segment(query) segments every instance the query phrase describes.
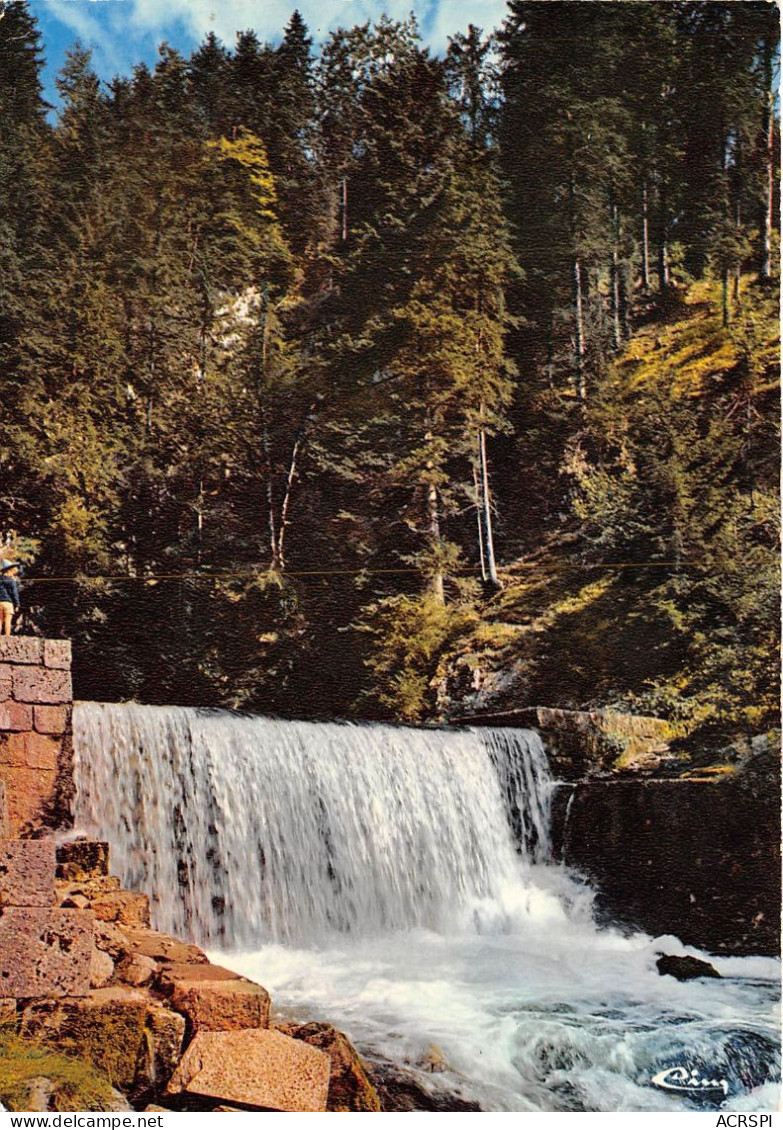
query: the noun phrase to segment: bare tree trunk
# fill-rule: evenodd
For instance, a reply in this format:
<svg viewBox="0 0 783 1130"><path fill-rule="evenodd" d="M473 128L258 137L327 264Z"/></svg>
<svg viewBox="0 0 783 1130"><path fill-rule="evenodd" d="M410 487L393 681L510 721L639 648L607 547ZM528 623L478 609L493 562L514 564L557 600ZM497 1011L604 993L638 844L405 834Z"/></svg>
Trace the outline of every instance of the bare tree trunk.
<svg viewBox="0 0 783 1130"><path fill-rule="evenodd" d="M199 477L198 492L196 507L196 556L197 566L201 566L203 554L204 505L204 499L205 495L203 477Z"/></svg>
<svg viewBox="0 0 783 1130"><path fill-rule="evenodd" d="M261 430L261 440L266 480L267 519L271 565L274 570L280 567L280 552L275 513L273 473L267 414L265 400L268 347L268 290L265 283L262 294L261 370L258 392Z"/></svg>
<svg viewBox="0 0 783 1130"><path fill-rule="evenodd" d="M318 402L314 402L308 409L301 422L295 438L290 457L285 490L280 512L280 518L279 533L277 545L277 558L280 570L284 570L286 564L284 550L285 536L287 529L290 524L289 514L293 488L298 472L298 462L306 436L307 424Z"/></svg>
<svg viewBox="0 0 783 1130"><path fill-rule="evenodd" d="M158 283L158 264L162 240L162 219L161 215L162 199L162 189L159 183L156 190L155 231L153 269L151 279L151 302L148 339L148 367L149 385L147 401L146 426L147 434L151 433L153 422L153 390L155 386L156 374L157 339L157 305Z"/></svg>
<svg viewBox="0 0 783 1130"><path fill-rule="evenodd" d="M347 178L343 176L341 187L341 241L346 243L348 234L348 197Z"/></svg>
<svg viewBox="0 0 783 1130"><path fill-rule="evenodd" d="M620 348L622 338L620 314L620 286L619 241L619 212L616 204L613 200L610 205L610 210L613 232L610 271L612 343L613 351L618 352Z"/></svg>
<svg viewBox="0 0 783 1130"><path fill-rule="evenodd" d="M739 260L735 264L733 272L733 300L735 307L739 307L740 303L740 295L741 273L742 266ZM735 201L734 216L735 226L739 232L742 223L740 186L738 184L735 196Z"/></svg>
<svg viewBox="0 0 783 1130"><path fill-rule="evenodd" d="M480 465L482 510L488 579L494 588L500 588L500 582L498 577L494 549L494 542L492 525L491 502L486 451L486 432L482 429L479 435L479 451Z"/></svg>
<svg viewBox="0 0 783 1130"><path fill-rule="evenodd" d="M583 308L583 291L582 270L579 254L575 253L573 264L573 290L574 312L574 362L577 391L581 400L586 400L585 355L585 342Z"/></svg>
<svg viewBox="0 0 783 1130"><path fill-rule="evenodd" d="M548 321L547 342L547 354L546 369L548 386L552 391L554 388L554 376L555 372L554 353L554 320L552 311L550 310Z"/></svg>
<svg viewBox="0 0 783 1130"><path fill-rule="evenodd" d="M666 185L661 185L659 203L660 209L658 255L658 270L659 288L662 293L668 291L671 282L668 245L669 231L667 193Z"/></svg>
<svg viewBox="0 0 783 1130"><path fill-rule="evenodd" d="M585 357L585 341L583 307L583 290L582 269L578 247L578 236L575 177L572 170L569 179L569 191L570 235L573 249L572 276L574 315L574 364L576 388L579 397L583 402L586 398L586 389L584 365Z"/></svg>
<svg viewBox="0 0 783 1130"><path fill-rule="evenodd" d="M723 327L726 328L730 325L729 302L729 266L724 264L721 271L721 300L722 322Z"/></svg>
<svg viewBox="0 0 783 1130"><path fill-rule="evenodd" d="M629 341L632 333L631 316L632 304L630 294L632 284L630 267L627 263L620 269L620 291L619 296L621 335L623 343Z"/></svg>
<svg viewBox="0 0 783 1130"><path fill-rule="evenodd" d="M486 583L488 577L486 564L483 529L483 524L481 491L477 464L473 463L474 492L477 523L477 536L480 559L480 565L482 581Z"/></svg>
<svg viewBox="0 0 783 1130"><path fill-rule="evenodd" d="M762 123L765 169L765 189L762 205L761 228L761 251L760 278L766 281L772 277L772 238L774 179L774 111L773 62L773 42L768 38L764 45L765 98Z"/></svg>
<svg viewBox="0 0 783 1130"><path fill-rule="evenodd" d="M673 538L673 551L675 572L680 573L682 570L682 565L684 550L683 538L679 520L675 519Z"/></svg>
<svg viewBox="0 0 783 1130"><path fill-rule="evenodd" d="M724 328L728 327L730 322L729 301L729 264L727 255L724 250L721 266L721 296L722 324ZM723 176L723 209L724 224L728 227L729 207L728 154L728 141L724 135L721 144L721 169Z"/></svg>
<svg viewBox="0 0 783 1130"><path fill-rule="evenodd" d="M266 410L264 400L264 392L263 387L259 398L260 404L262 450L266 480L267 519L270 555L272 568L275 569L279 567L279 547L275 514L273 475Z"/></svg>
<svg viewBox="0 0 783 1130"><path fill-rule="evenodd" d="M646 180L642 187L642 250L641 283L643 289L648 292L650 285L649 239L649 220L648 197L648 188Z"/></svg>
<svg viewBox="0 0 783 1130"><path fill-rule="evenodd" d="M441 536L439 514L439 504L437 486L432 479L427 486L427 504L428 530L431 547L435 550L440 547ZM430 594L440 605L445 605L445 597L444 578L442 569L439 565L434 571L430 579Z"/></svg>
<svg viewBox="0 0 783 1130"><path fill-rule="evenodd" d="M745 425L745 434L743 446L743 455L747 472L749 495L749 503L751 511L755 509L755 477L751 455L752 433L752 415L751 394L750 389L746 400Z"/></svg>

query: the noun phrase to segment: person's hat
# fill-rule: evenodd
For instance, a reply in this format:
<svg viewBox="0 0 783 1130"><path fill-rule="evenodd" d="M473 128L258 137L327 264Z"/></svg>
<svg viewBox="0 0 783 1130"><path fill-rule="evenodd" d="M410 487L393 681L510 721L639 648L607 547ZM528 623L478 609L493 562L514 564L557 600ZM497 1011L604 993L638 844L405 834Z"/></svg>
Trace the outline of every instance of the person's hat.
<svg viewBox="0 0 783 1130"><path fill-rule="evenodd" d="M0 574L5 573L15 568L19 568L21 564L20 562L13 562L3 561L0 565Z"/></svg>

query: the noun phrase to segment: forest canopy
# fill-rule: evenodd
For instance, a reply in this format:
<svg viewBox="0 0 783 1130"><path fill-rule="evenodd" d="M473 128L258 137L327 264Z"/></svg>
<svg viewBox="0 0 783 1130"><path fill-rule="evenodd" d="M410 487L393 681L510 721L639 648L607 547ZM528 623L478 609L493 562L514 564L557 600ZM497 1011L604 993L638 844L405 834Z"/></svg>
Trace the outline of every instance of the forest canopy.
<svg viewBox="0 0 783 1130"><path fill-rule="evenodd" d="M187 58L163 43L156 63L102 85L83 46L75 44L57 80L61 105L52 119L41 89L41 36L26 0L18 0L0 18L0 361L3 437L0 459L1 541L26 564L25 630L74 638L80 698L229 706L288 715L435 718L473 704L621 705L693 725L769 726L777 716L778 558L778 13L773 3L512 1L499 32L455 32L441 58L422 45L414 17L335 30L318 50L297 11L273 45L242 29L230 46L211 35Z"/></svg>

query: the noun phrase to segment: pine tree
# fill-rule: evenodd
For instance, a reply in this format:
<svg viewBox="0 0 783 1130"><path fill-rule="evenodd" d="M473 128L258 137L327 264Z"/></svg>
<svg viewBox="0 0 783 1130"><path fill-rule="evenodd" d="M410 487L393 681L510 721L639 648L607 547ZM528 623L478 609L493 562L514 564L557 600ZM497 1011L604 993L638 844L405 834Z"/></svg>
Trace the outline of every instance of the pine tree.
<svg viewBox="0 0 783 1130"><path fill-rule="evenodd" d="M446 536L446 527L473 492L473 466L489 435L500 426L511 387L511 368L505 361L503 339L509 323L502 289L514 266L491 162L465 137L455 109L446 101L445 70L409 39L409 27L399 26L394 51L387 49L393 28L383 23L376 31L385 49L374 56L368 40L341 43L342 49L362 50L366 66L356 92L360 140L352 148L358 155L349 166L353 211L340 276L339 314L341 327L333 369L349 379L364 421L358 427L355 416L331 423L341 438L341 458L333 465L343 474L356 477L365 467L378 499L397 498L407 559L418 563L427 576L431 598L441 603L446 599L446 576L458 559L459 545ZM491 535L485 513L481 515L485 570ZM486 488L486 465L480 471Z"/></svg>
<svg viewBox="0 0 783 1130"><path fill-rule="evenodd" d="M0 22L0 222L2 233L0 240L0 341L7 350L16 337L23 314L21 293L22 277L34 262L35 246L41 227L43 155L48 140L40 74L43 63L40 52L40 34L25 1L7 7ZM11 363L7 356L2 360L7 369Z"/></svg>
<svg viewBox="0 0 783 1130"><path fill-rule="evenodd" d="M198 50L191 55L188 66L188 84L197 105L207 136L212 137L230 133L233 124L231 110L230 59L227 51L214 33L210 32Z"/></svg>
<svg viewBox="0 0 783 1130"><path fill-rule="evenodd" d="M501 87L497 55L498 44L494 34L484 37L481 29L470 23L466 34L458 33L450 38L445 60L446 73L451 95L459 107L470 144L478 151L488 149L495 142L499 121Z"/></svg>
<svg viewBox="0 0 783 1130"><path fill-rule="evenodd" d="M620 325L619 275L620 203L628 193L627 112L620 96L618 38L615 32L616 5L572 4L555 1L546 5L515 2L501 36L505 101L503 124L504 171L512 192L511 217L517 229L520 260L536 290L531 300L541 311L541 336L550 341L551 356L569 356L572 391L583 401L603 362L612 342L610 324ZM609 305L601 297L602 285L611 270L614 276Z"/></svg>
<svg viewBox="0 0 783 1130"><path fill-rule="evenodd" d="M229 81L232 105L231 109L232 123L250 130L262 138L269 135L270 121L274 108L273 94L275 53L269 45L262 45L253 30L246 30L237 35L236 47L230 59L231 76Z"/></svg>
<svg viewBox="0 0 783 1130"><path fill-rule="evenodd" d="M40 301L48 283L44 239L49 195L49 131L46 121L40 74L43 63L38 28L26 2L6 6L0 20L0 369L5 409L4 430L9 441L23 414L20 404L29 375L26 359L39 345L41 332ZM5 502L0 537L7 544L18 530L26 530L37 511L38 493L24 474L23 454L12 444L7 442L0 453L0 488Z"/></svg>
<svg viewBox="0 0 783 1130"><path fill-rule="evenodd" d="M275 53L271 73L272 83L272 111L265 131L261 135L265 142L280 201L280 217L287 240L296 255L316 247L321 233L321 191L312 157L315 92L313 72L312 41L300 13L295 10L285 29L283 38Z"/></svg>

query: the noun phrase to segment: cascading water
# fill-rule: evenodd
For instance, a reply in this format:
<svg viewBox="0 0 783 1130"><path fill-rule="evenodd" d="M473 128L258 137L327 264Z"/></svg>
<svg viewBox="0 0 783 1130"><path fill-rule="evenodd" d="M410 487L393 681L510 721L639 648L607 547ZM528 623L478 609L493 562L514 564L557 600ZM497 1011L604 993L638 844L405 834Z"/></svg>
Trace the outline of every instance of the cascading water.
<svg viewBox="0 0 783 1130"><path fill-rule="evenodd" d="M110 840L114 866L127 886L150 893L156 926L231 952L231 965L267 986L279 1008L342 1025L365 1052L415 1066L430 1044L438 1044L449 1066L438 1082L479 1101L485 1110L694 1110L694 1099L654 1089L650 1081L662 1068L686 1066L725 1080L731 1109L772 1109L778 1098L777 964L769 959L724 959L716 963L726 979L684 985L656 974L655 951L681 943L595 928L589 887L550 862L549 807L552 784L539 736L524 730L439 731L376 725L290 722L181 708L80 704L74 712L78 830Z"/></svg>
<svg viewBox="0 0 783 1130"><path fill-rule="evenodd" d="M163 929L236 946L264 940L314 942L340 932L369 936L422 926L447 930L456 916L503 911L503 893L517 882L519 866L493 761L498 767L531 861L548 855L548 795L551 782L541 740L531 731L488 732L488 746L480 733L282 721L181 708L81 705L74 716L79 826L109 838L116 867L130 887L152 892L156 925ZM119 796L123 800L109 810L105 798Z"/></svg>

